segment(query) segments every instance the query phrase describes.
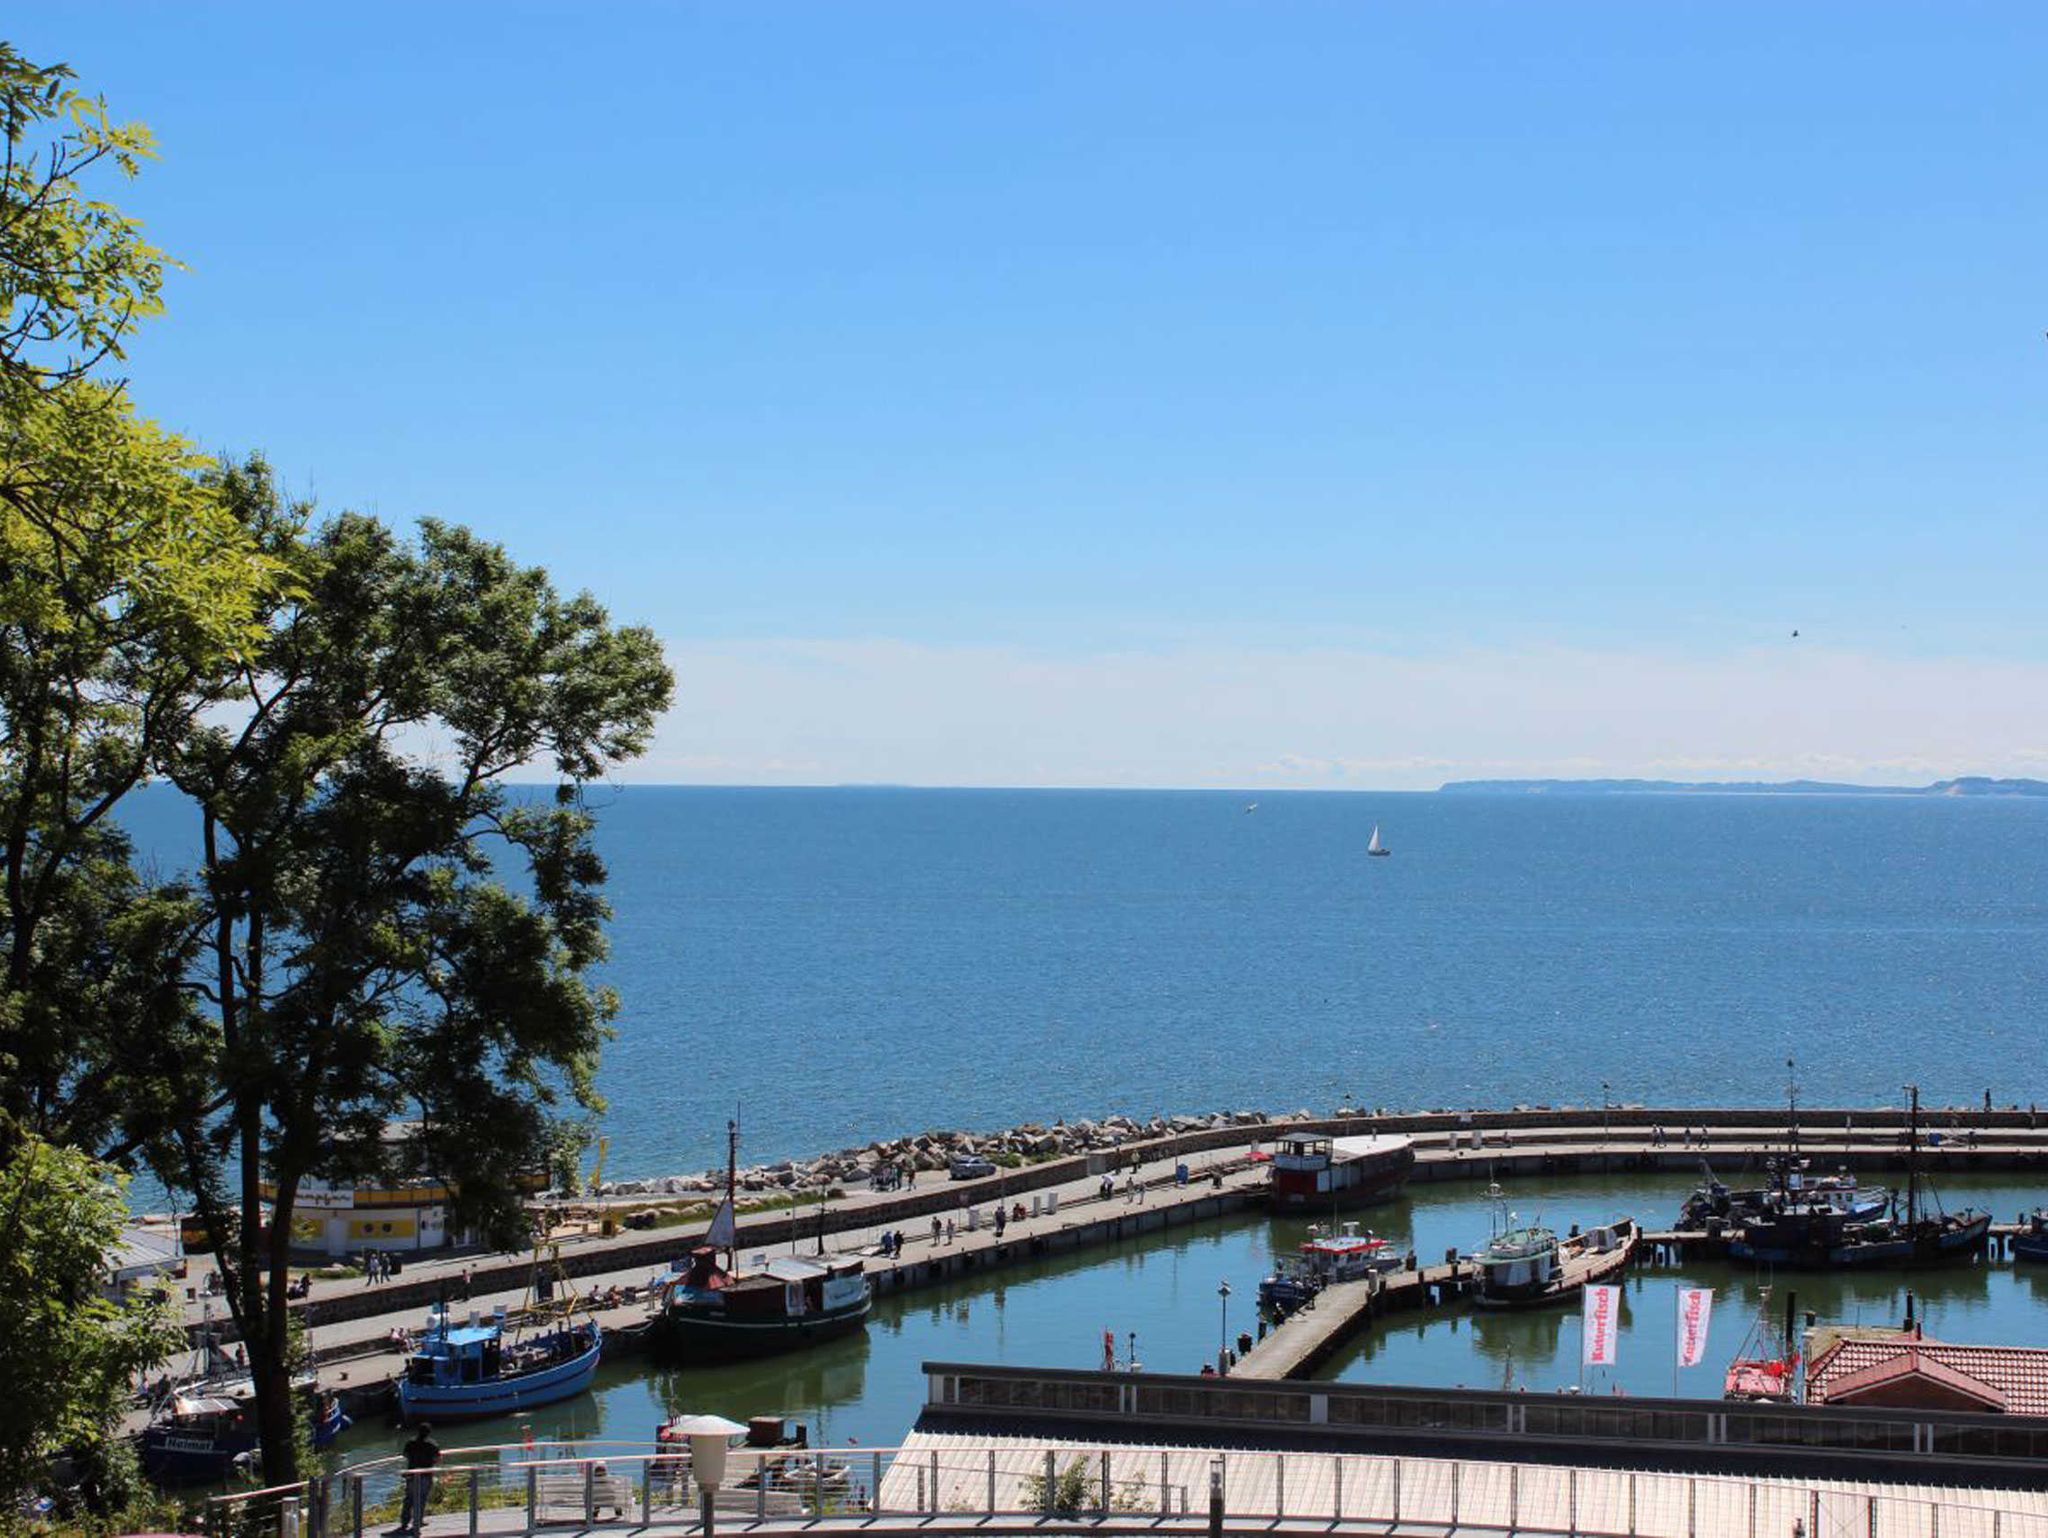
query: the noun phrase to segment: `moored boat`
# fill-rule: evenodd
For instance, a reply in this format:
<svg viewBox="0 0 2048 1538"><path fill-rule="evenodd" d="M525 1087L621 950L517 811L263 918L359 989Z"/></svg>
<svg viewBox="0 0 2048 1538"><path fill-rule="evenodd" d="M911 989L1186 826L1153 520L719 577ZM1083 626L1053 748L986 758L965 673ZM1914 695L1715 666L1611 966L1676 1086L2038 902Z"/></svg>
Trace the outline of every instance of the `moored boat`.
<svg viewBox="0 0 2048 1538"><path fill-rule="evenodd" d="M1791 1403L1795 1396L1799 1356L1773 1325L1769 1312L1770 1287L1760 1289L1758 1313L1724 1376L1724 1399L1734 1401Z"/></svg>
<svg viewBox="0 0 2048 1538"><path fill-rule="evenodd" d="M1314 1209L1327 1212L1340 1195L1349 1204L1364 1206L1393 1199L1405 1186L1416 1162L1412 1140L1406 1136L1384 1135L1345 1137L1300 1133L1280 1137L1269 1158L1269 1205L1280 1210Z"/></svg>
<svg viewBox="0 0 2048 1538"><path fill-rule="evenodd" d="M1276 1261L1274 1271L1260 1281L1257 1291L1257 1301L1261 1307L1284 1313L1305 1305L1320 1291L1321 1283L1299 1257L1282 1256Z"/></svg>
<svg viewBox="0 0 2048 1538"><path fill-rule="evenodd" d="M737 1266L735 1200L738 1131L730 1122L727 1194L699 1246L692 1250L682 1270L663 1273L651 1290L650 1352L663 1360L697 1362L761 1356L798 1348L864 1328L872 1307L872 1285L859 1256L779 1257L748 1273Z"/></svg>
<svg viewBox="0 0 2048 1538"><path fill-rule="evenodd" d="M195 1355L190 1373L182 1382L161 1385L152 1415L139 1440L139 1454L146 1475L160 1485L185 1485L221 1482L250 1461L259 1450L253 1381L210 1338ZM350 1423L335 1395L319 1395L314 1374L302 1371L292 1379L293 1392L310 1407L314 1448L324 1447Z"/></svg>
<svg viewBox="0 0 2048 1538"><path fill-rule="evenodd" d="M1334 1229L1312 1224L1309 1239L1300 1246L1300 1254L1308 1270L1322 1285L1359 1279L1374 1272L1400 1268L1403 1262L1402 1253L1387 1239L1361 1227L1358 1222L1346 1221Z"/></svg>
<svg viewBox="0 0 2048 1538"><path fill-rule="evenodd" d="M1481 1308L1539 1307L1572 1299L1588 1284L1600 1282L1623 1271L1640 1237L1634 1219L1624 1217L1611 1224L1560 1237L1549 1227L1522 1224L1506 1207L1505 1193L1496 1184L1488 1189L1496 1211L1494 1235L1471 1258L1479 1271L1473 1302Z"/></svg>
<svg viewBox="0 0 2048 1538"><path fill-rule="evenodd" d="M1923 1204L1917 1086L1909 1086L1908 1176L1903 1205L1894 1197L1889 1215L1858 1221L1847 1208L1824 1201L1799 1201L1762 1215L1740 1227L1730 1240L1730 1258L1796 1268L1850 1268L1932 1263L1973 1257L1983 1251L1989 1240L1990 1214L1969 1208L1947 1213L1936 1200L1931 1211Z"/></svg>
<svg viewBox="0 0 2048 1538"><path fill-rule="evenodd" d="M220 1482L256 1453L259 1446L251 1385L246 1378L237 1385L187 1385L171 1393L143 1431L139 1451L145 1474L160 1485L184 1485Z"/></svg>
<svg viewBox="0 0 2048 1538"><path fill-rule="evenodd" d="M466 1324L451 1324L445 1306L430 1311L427 1329L396 1384L396 1407L401 1421L474 1419L521 1411L575 1397L589 1389L602 1354L602 1330L594 1318L576 1322L565 1317L550 1326L530 1332L509 1334L502 1304L488 1321L473 1312Z"/></svg>
<svg viewBox="0 0 2048 1538"><path fill-rule="evenodd" d="M2011 1246L2014 1259L2036 1262L2048 1260L2048 1209L2038 1207L2023 1218L2023 1229L2012 1238Z"/></svg>

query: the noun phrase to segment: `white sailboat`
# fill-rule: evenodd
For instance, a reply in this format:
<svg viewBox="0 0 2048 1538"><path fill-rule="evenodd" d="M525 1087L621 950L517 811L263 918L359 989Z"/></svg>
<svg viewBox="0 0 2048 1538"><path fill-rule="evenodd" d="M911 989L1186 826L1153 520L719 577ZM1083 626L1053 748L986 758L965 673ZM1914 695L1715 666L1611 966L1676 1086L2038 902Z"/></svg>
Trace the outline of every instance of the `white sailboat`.
<svg viewBox="0 0 2048 1538"><path fill-rule="evenodd" d="M1392 851L1381 843L1379 826L1375 823L1368 845L1366 853L1371 856L1388 856Z"/></svg>

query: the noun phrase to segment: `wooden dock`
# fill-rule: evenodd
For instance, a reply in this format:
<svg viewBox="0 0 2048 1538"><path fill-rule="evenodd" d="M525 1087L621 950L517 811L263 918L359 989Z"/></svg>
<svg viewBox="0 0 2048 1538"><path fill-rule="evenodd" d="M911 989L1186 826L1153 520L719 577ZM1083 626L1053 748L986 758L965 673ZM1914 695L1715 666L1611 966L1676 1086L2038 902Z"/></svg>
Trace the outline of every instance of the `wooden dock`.
<svg viewBox="0 0 2048 1538"><path fill-rule="evenodd" d="M1475 1267L1461 1261L1432 1267L1379 1273L1361 1280L1331 1284L1316 1295L1313 1302L1271 1328L1230 1370L1231 1376L1272 1379L1307 1377L1371 1320L1390 1312L1448 1304L1460 1300L1475 1279Z"/></svg>

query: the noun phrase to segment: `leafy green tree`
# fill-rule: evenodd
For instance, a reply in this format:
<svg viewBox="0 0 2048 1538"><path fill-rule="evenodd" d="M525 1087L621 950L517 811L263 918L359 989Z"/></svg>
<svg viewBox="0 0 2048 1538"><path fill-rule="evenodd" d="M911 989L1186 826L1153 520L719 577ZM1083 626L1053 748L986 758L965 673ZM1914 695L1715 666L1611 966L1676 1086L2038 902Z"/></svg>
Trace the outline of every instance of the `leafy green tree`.
<svg viewBox="0 0 2048 1538"><path fill-rule="evenodd" d="M135 1376L156 1369L179 1346L183 1333L174 1309L147 1292L118 1301L105 1295L107 1257L122 1235L127 1216L118 1173L78 1152L30 1138L20 1141L0 1169L0 1384L0 1497L8 1501L35 1484L53 1453L69 1449L92 1453L110 1437Z"/></svg>
<svg viewBox="0 0 2048 1538"><path fill-rule="evenodd" d="M110 1152L135 1096L162 1099L158 1049L174 1046L191 1011L178 987L180 955L189 938L177 894L153 892L133 874L127 843L107 815L203 710L220 700L279 572L263 558L230 496L233 481L177 437L136 416L122 389L90 376L160 304L163 259L131 220L91 194L96 168L132 175L152 149L146 128L109 122L104 102L78 93L65 66L34 66L0 43L0 518L0 1075L0 1152L23 1134Z"/></svg>
<svg viewBox="0 0 2048 1538"><path fill-rule="evenodd" d="M0 134L4 134L4 163L0 163L0 401L84 377L103 360L124 357L124 343L141 321L160 313L165 256L144 239L139 223L91 194L92 173L105 165L130 178L155 151L149 129L138 123L113 123L102 98L85 96L75 88L73 71L64 64L37 66L0 42Z"/></svg>
<svg viewBox="0 0 2048 1538"><path fill-rule="evenodd" d="M452 1221L512 1244L526 1237L518 1175L544 1166L557 1107L596 1108L592 1074L615 1000L586 977L604 952L601 866L580 788L641 751L673 688L657 642L646 630L614 627L591 597L560 597L543 574L461 529L427 521L409 544L373 519L346 515L314 528L280 505L251 520L293 577L246 669L236 720L196 727L170 761L170 775L197 808L205 959L197 985L216 1033L212 1075L193 1081L176 1138L199 1213L223 1241L228 1297L255 1371L266 1483L294 1479L286 1366L286 1260L297 1191L307 1176L345 1179L386 1172L388 1121L416 1122L408 1151L454 1185ZM515 794L504 780L519 771L550 775L552 795Z"/></svg>

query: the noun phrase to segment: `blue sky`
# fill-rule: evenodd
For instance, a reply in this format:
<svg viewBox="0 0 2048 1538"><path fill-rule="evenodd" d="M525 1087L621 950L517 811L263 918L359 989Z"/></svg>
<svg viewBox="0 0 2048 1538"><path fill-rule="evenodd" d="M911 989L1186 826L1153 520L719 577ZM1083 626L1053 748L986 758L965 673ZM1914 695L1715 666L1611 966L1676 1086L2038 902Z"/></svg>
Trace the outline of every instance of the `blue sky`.
<svg viewBox="0 0 2048 1538"><path fill-rule="evenodd" d="M2048 773L2048 625L2041 600L2048 456L2047 12L2032 4L899 5L16 6L7 35L156 127L164 158L120 197L188 267L130 370L144 408L213 448L268 453L294 488L401 522L426 513L468 522L668 638L682 678L679 705L638 779L1408 786L1466 773Z"/></svg>

